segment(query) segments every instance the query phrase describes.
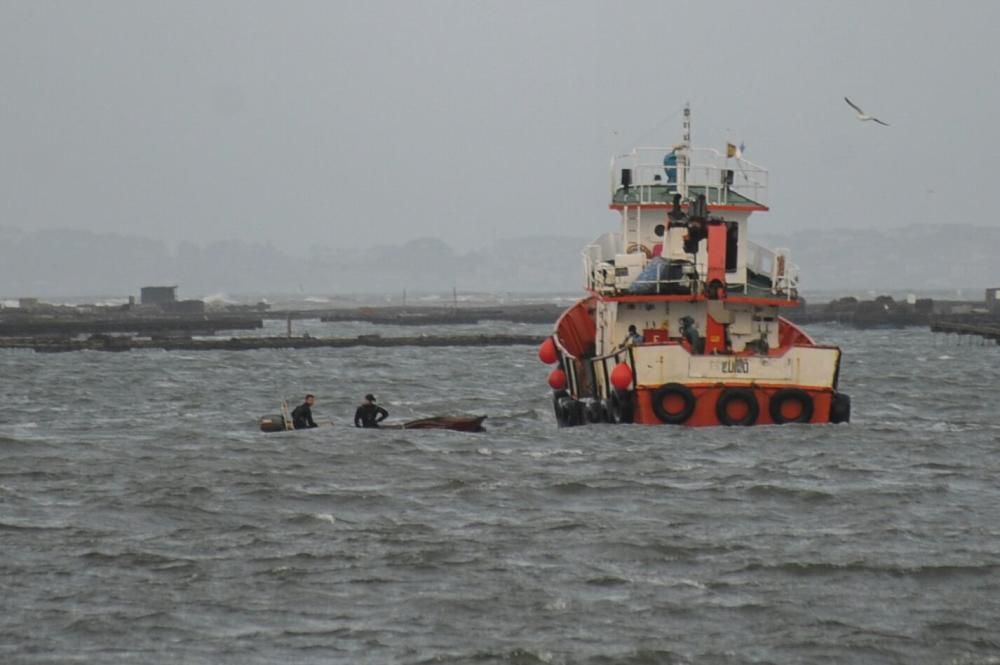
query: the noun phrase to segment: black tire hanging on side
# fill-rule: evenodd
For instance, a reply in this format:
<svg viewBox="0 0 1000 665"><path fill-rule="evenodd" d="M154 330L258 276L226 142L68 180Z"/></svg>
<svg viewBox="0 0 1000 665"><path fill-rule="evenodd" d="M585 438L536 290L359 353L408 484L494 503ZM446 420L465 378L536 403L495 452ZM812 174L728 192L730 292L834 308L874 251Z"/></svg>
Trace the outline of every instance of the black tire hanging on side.
<svg viewBox="0 0 1000 665"><path fill-rule="evenodd" d="M600 400L596 399L588 402L585 408L585 413L586 421L591 424L607 423L607 419L603 402Z"/></svg>
<svg viewBox="0 0 1000 665"><path fill-rule="evenodd" d="M563 402L564 399L569 399L569 393L565 390L553 391L553 409L556 420L559 427L563 427L568 425L565 418L565 412Z"/></svg>
<svg viewBox="0 0 1000 665"><path fill-rule="evenodd" d="M812 419L814 411L814 403L812 397L806 392L797 388L786 388L776 392L769 400L769 414L773 422L777 424L794 423L807 423ZM781 405L790 400L798 401L801 405L801 411L798 417L792 419L784 417Z"/></svg>
<svg viewBox="0 0 1000 665"><path fill-rule="evenodd" d="M612 403L611 399L601 400L601 402L605 418L605 422L611 424L617 424L618 422L612 409Z"/></svg>
<svg viewBox="0 0 1000 665"><path fill-rule="evenodd" d="M755 423L759 415L759 405L753 390L737 388L723 390L716 404L716 414L720 423L727 426L749 426ZM729 417L727 406L734 401L743 401L747 406L747 414L742 418L735 420Z"/></svg>
<svg viewBox="0 0 1000 665"><path fill-rule="evenodd" d="M632 392L621 390L615 389L609 400L609 418L612 422L624 424L629 424L633 422L634 415L632 401Z"/></svg>
<svg viewBox="0 0 1000 665"><path fill-rule="evenodd" d="M581 401L574 399L569 399L564 402L567 416L567 423L571 426L578 426L583 424L586 422L585 418L584 405Z"/></svg>
<svg viewBox="0 0 1000 665"><path fill-rule="evenodd" d="M851 401L849 395L841 393L835 393L832 399L830 410L830 423L846 423L850 421L851 413Z"/></svg>
<svg viewBox="0 0 1000 665"><path fill-rule="evenodd" d="M656 390L652 396L652 408L657 417L666 424L680 425L687 421L693 413L696 405L696 398L688 387L679 383L667 383ZM664 405L665 398L674 395L679 395L685 404L679 412L669 412Z"/></svg>

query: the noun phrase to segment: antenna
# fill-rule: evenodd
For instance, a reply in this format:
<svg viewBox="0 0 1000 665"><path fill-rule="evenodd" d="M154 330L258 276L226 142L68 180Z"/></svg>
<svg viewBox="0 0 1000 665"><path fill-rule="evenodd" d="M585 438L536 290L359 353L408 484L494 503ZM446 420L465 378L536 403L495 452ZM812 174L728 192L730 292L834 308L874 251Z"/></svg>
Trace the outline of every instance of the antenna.
<svg viewBox="0 0 1000 665"><path fill-rule="evenodd" d="M685 148L689 148L691 144L691 123L690 118L691 114L690 103L686 101L683 112L683 143Z"/></svg>
<svg viewBox="0 0 1000 665"><path fill-rule="evenodd" d="M678 169L677 191L687 198L688 193L687 180L687 174L689 163L689 155L691 144L691 115L690 102L685 102L683 113L683 131L681 148L678 152L678 157L677 161Z"/></svg>

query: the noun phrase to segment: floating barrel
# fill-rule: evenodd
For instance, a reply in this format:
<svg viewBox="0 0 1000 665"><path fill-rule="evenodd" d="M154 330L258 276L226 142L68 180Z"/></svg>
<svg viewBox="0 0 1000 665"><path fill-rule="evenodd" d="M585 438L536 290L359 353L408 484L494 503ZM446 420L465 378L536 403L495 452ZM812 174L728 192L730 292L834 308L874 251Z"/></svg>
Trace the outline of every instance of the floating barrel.
<svg viewBox="0 0 1000 665"><path fill-rule="evenodd" d="M259 419L260 428L262 432L277 432L286 430L286 426L284 418L282 415L274 415L270 416L264 416Z"/></svg>

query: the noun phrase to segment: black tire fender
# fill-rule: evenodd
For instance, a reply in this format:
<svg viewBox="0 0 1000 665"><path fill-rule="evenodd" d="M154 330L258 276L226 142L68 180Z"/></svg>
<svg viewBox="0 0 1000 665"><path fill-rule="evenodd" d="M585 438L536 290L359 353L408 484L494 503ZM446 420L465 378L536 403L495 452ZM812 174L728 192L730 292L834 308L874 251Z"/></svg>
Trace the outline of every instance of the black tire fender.
<svg viewBox="0 0 1000 665"><path fill-rule="evenodd" d="M590 401L586 404L585 413L586 421L591 424L603 423L607 422L607 418L603 401L596 399Z"/></svg>
<svg viewBox="0 0 1000 665"><path fill-rule="evenodd" d="M759 415L759 404L755 394L752 390L743 388L724 389L716 402L716 415L720 423L727 426L749 426L755 423ZM747 406L747 414L737 421L729 417L727 406L734 401L743 401Z"/></svg>
<svg viewBox="0 0 1000 665"><path fill-rule="evenodd" d="M633 423L633 415L632 393L628 391L616 390L612 394L609 400L609 421L624 424Z"/></svg>
<svg viewBox="0 0 1000 665"><path fill-rule="evenodd" d="M777 424L794 423L807 423L812 419L814 412L814 403L812 397L806 392L798 388L785 388L776 392L769 400L769 414L773 422ZM802 406L802 410L799 416L793 420L783 417L781 406L788 400L798 401Z"/></svg>
<svg viewBox="0 0 1000 665"><path fill-rule="evenodd" d="M611 424L615 424L619 421L616 420L616 415L613 409L612 399L606 399L601 401L605 418L605 422Z"/></svg>
<svg viewBox="0 0 1000 665"><path fill-rule="evenodd" d="M553 391L553 410L558 426L562 427L567 426L566 417L566 411L564 407L564 400L570 399L568 391L563 390Z"/></svg>
<svg viewBox="0 0 1000 665"><path fill-rule="evenodd" d="M666 424L682 424L690 418L694 411L696 404L696 398L688 387L679 383L666 383L652 393L652 408L657 417ZM669 412L664 406L664 400L671 395L679 395L684 401L684 406L678 413Z"/></svg>
<svg viewBox="0 0 1000 665"><path fill-rule="evenodd" d="M574 399L569 399L564 401L567 417L566 419L569 426L577 426L586 423L584 405L581 401Z"/></svg>
<svg viewBox="0 0 1000 665"><path fill-rule="evenodd" d="M842 393L835 393L832 399L830 410L830 423L846 423L850 421L851 413L851 401L849 395Z"/></svg>

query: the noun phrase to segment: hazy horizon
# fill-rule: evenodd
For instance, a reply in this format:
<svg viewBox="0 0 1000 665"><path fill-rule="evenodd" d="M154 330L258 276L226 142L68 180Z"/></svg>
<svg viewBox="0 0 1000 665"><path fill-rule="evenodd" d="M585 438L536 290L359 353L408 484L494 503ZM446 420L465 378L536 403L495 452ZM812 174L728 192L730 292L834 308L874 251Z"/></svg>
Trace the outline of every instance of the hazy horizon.
<svg viewBox="0 0 1000 665"><path fill-rule="evenodd" d="M694 143L720 147L728 140L746 144L746 157L771 169L771 213L756 217L755 228L781 234L806 229L970 222L996 226L980 213L982 193L990 189L1000 92L984 83L993 79L992 37L1000 6L984 3L908 6L904 13L888 3L606 3L448 2L396 3L250 2L92 3L18 2L0 2L0 143L0 227L124 233L169 242L256 241L290 251L311 246L364 247L434 236L463 251L526 234L592 237L615 226L615 216L607 210L607 157L633 144L673 144L680 135L680 109L686 100L694 107ZM893 126L858 122L842 98L846 95Z"/></svg>
<svg viewBox="0 0 1000 665"><path fill-rule="evenodd" d="M463 293L583 293L581 250L590 239L579 236L526 236L494 240L484 247L463 250L435 237L385 243L367 248L315 248L297 255L269 245L235 240L201 244L185 241L174 244L138 236L84 231L21 231L0 228L6 242L0 244L0 298L136 295L141 285L176 284L182 298L224 294L273 294L332 295L352 294L446 293L456 289ZM791 260L800 266L800 293L869 296L887 293L952 294L978 298L982 288L1000 285L1000 268L993 249L1000 245L1000 226L914 224L896 228L803 230L782 234L753 232L754 241L790 250Z"/></svg>

